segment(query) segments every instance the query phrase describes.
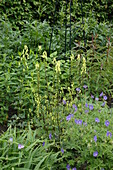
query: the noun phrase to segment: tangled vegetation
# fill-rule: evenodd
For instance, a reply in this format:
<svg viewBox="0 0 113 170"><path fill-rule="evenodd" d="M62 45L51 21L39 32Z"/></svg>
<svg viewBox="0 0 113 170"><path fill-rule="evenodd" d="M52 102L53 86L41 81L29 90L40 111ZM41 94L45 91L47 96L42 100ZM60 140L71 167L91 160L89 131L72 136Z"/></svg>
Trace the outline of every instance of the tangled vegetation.
<svg viewBox="0 0 113 170"><path fill-rule="evenodd" d="M3 127L7 127L0 137L0 170L19 170L52 170L50 169L59 170L84 170L88 169L95 170L113 170L113 150L112 146L113 142L113 128L112 124L113 112L112 102L113 98L113 44L112 9L113 5L112 1L103 0L91 1L84 0L84 2L76 0L72 0L71 23L71 51L70 48L70 29L68 26L70 23L70 1L67 1L67 15L66 12L66 1L61 1L57 2L53 0L26 1L26 0L21 1L17 0L12 1L1 0L0 5L0 86L0 133ZM51 34L52 35L51 50L50 45ZM56 5L57 8L56 15L54 15ZM67 30L64 26L67 21ZM65 41L65 36L67 34ZM66 53L65 51L66 44Z"/></svg>

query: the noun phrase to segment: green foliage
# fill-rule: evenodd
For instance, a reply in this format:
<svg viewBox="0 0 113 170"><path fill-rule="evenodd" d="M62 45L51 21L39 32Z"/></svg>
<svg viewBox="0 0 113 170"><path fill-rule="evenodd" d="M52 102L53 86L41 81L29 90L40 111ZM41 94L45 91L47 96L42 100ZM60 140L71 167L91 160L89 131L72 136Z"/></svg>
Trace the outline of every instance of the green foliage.
<svg viewBox="0 0 113 170"><path fill-rule="evenodd" d="M113 109L109 110L107 106L105 103L105 108L101 107L103 102L95 101L90 97L88 98L87 99L85 95L82 99L75 102L77 108L78 108L75 112L73 106L73 111L71 111L72 116L70 117L69 118L70 114L66 117L67 121L67 122L64 123L64 134L62 137L62 145L65 151L64 154L64 158L66 155L68 164L72 167L74 167L74 166L78 169L102 169L100 168L108 169L112 169L112 163L113 159L112 150L112 145L111 145L113 140L112 133L111 136L109 132L112 132L112 121L111 123ZM95 151L97 151L99 155L94 156ZM93 106L92 110L88 108L90 108L90 106ZM106 120L110 123L106 124Z"/></svg>
<svg viewBox="0 0 113 170"><path fill-rule="evenodd" d="M30 170L35 169L33 170L44 169L48 169L48 170L52 167L54 167L54 164L58 161L58 157L60 158L61 153L59 151L55 153L52 149L55 143L53 142L51 142L46 139L45 142L42 140L38 134L36 130L34 131L31 130L30 125L28 130L20 131L22 130L18 131L15 127L14 129L10 128L9 128L7 132L2 135L0 139L0 166L1 170L9 169L7 170L13 169ZM23 146L20 149L19 145Z"/></svg>
<svg viewBox="0 0 113 170"><path fill-rule="evenodd" d="M52 22L53 20L52 15L53 17L55 6L55 1L53 0L54 1L46 0L48 1L40 0L37 2L36 0L30 1L22 0L24 1L18 0L10 1L12 0L5 1L7 0L2 0L0 4L0 8L1 14L2 19L8 19L12 24L13 29L18 29L22 30L25 26L26 25L25 21L31 22L35 20L37 20L43 22L45 20Z"/></svg>
<svg viewBox="0 0 113 170"><path fill-rule="evenodd" d="M70 21L70 3L67 4L67 14L65 14L66 10L66 1L57 1L56 6L56 14L54 17L55 1L46 0L32 1L2 0L0 3L1 14L0 25L0 114L0 124L5 124L12 127L0 137L0 169L22 169L26 170L35 169L46 169L62 170L68 167L80 169L112 169L113 156L112 155L112 115L113 109L109 109L107 105L113 96L113 35L113 31L112 24L108 21L108 17L112 15L112 2L107 0L102 1L90 1L85 0L82 5L83 9L81 11L81 2L77 0L72 0L71 33L71 52L70 49L70 31L69 27ZM65 54L65 33L67 34L66 47L67 52ZM50 40L52 34L52 39L50 55L49 56ZM105 120L110 122L110 126L106 126ZM67 20L67 32L65 32L65 24ZM100 122L95 122L95 118L99 118ZM16 128L22 129L19 132ZM84 39L83 31L85 34L85 39Z"/></svg>
<svg viewBox="0 0 113 170"><path fill-rule="evenodd" d="M1 169L15 168L37 169L49 169L51 168L56 170L61 168L61 170L65 169L68 164L72 167L76 167L78 169L92 169L96 168L100 169L102 168L107 169L111 169L112 167L113 156L112 155L112 121L112 115L113 109L109 109L107 106L106 98L104 93L98 98L93 99L87 96L87 86L86 89L82 88L81 91L77 91L77 97L71 102L67 100L63 101L63 104L59 105L59 110L53 110L53 115L59 112L59 123L55 128L54 127L56 120L54 116L54 120L50 115L48 127L48 133L45 131L43 126L41 126L35 130L31 130L30 126L24 130L16 130L16 128L10 128L1 136L0 143L1 148L0 153L0 165ZM60 130L58 133L58 125L60 126ZM85 92L82 95L82 89ZM19 148L19 144L21 144L21 148ZM98 153L94 154L96 150Z"/></svg>
<svg viewBox="0 0 113 170"><path fill-rule="evenodd" d="M30 21L30 22L34 20L43 21L45 20L52 24L54 19L56 25L59 23L61 25L62 25L65 19L65 14L64 14L66 6L66 2L63 0L59 2L55 3L57 2L55 0L49 1L51 0L43 1L45 0L40 0L37 2L36 0L30 1L23 0L23 1L18 0L10 1L12 0L5 1L7 0L2 0L0 4L0 9L2 18L8 18L8 19L12 24L14 29L20 28L18 29L23 29L25 25L25 20ZM113 3L112 1L104 0L99 1L99 0L96 1L92 0L90 2L87 0L85 0L84 3L82 1L83 10L83 14L85 17L89 17L89 16L92 12L99 21L104 21L108 20L112 21L112 11ZM73 0L72 3L72 21L75 22L79 20L80 19L82 15L81 6L81 1L75 0ZM67 18L69 18L69 9L70 5L68 1L67 9L68 13L67 14ZM55 5L56 7L56 15L54 17L55 10Z"/></svg>
<svg viewBox="0 0 113 170"><path fill-rule="evenodd" d="M62 100L65 97L71 100L76 96L76 87L83 87L84 84L87 84L88 88L88 95L93 94L97 95L102 91L106 93L110 96L112 93L112 89L113 83L112 78L113 74L112 69L113 64L112 60L112 56L113 50L109 40L107 45L103 48L102 46L98 44L99 40L95 38L95 39L91 41L87 47L93 46L85 52L79 50L73 50L74 55L73 53L70 57L70 59L64 60L56 60L57 56L57 52L52 54L48 57L46 52L42 53L42 49L38 48L36 50L38 54L36 54L25 45L23 51L14 56L8 56L7 54L3 54L1 60L1 80L0 84L1 88L1 101L0 105L1 111L1 121L7 120L8 116L13 116L16 112L17 116L11 117L17 120L13 120L13 125L19 121L22 123L17 125L24 127L24 119L32 117L36 115L41 118L42 113L43 111L43 120L50 120L46 113L52 112L52 109L58 106L58 105ZM81 44L80 48L83 46ZM74 57L79 56L76 58Z"/></svg>

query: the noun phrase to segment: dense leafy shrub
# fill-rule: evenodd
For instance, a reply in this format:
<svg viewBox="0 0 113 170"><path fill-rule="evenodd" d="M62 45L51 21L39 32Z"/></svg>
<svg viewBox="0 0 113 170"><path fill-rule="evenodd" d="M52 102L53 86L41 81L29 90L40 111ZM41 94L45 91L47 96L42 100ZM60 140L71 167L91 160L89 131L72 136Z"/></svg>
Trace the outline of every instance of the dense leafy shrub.
<svg viewBox="0 0 113 170"><path fill-rule="evenodd" d="M10 1L12 0L5 1L7 0L2 0L0 4L0 9L2 18L8 18L11 23L13 24L13 28L15 29L19 28L20 29L24 28L25 24L24 20L31 21L36 20L40 21L44 21L45 20L52 24L54 22L55 26L59 22L61 26L64 21L65 21L65 17L66 3L65 1L58 1L60 2L54 0L50 1L51 0L43 1L45 0L40 0L37 2L36 0L30 1L23 0L23 1L18 0ZM72 3L72 21L77 21L81 18L82 14L87 18L91 13L95 13L94 14L99 21L102 21L108 19L112 21L112 12L113 2L111 1L105 0L98 1L100 0L95 1L93 0L89 2L88 0L83 1L85 2L80 1L76 0L73 0ZM67 18L69 18L69 13L70 3L67 1L68 2L67 7ZM81 10L81 2L82 2L83 10L82 12ZM55 5L56 7L56 15L54 15L55 11Z"/></svg>

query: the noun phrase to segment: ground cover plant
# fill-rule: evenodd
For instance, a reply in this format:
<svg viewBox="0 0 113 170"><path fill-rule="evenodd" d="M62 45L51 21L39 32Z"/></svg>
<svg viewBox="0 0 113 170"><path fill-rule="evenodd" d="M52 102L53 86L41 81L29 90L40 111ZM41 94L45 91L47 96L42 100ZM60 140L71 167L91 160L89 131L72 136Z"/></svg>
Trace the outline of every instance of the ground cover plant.
<svg viewBox="0 0 113 170"><path fill-rule="evenodd" d="M113 159L112 152L112 141L113 143L112 134L112 115L113 109L109 109L107 105L107 97L102 91L99 96L92 96L87 97L86 93L82 94L80 88L76 89L78 96L73 101L63 100L59 107L59 118L57 121L57 114L54 110L50 115L48 124L48 133L44 127L43 122L35 131L31 130L30 126L24 130L19 130L15 128L9 128L7 132L2 135L0 141L1 148L0 153L0 163L1 169L11 169L9 168L18 169L62 169L108 169L112 169L112 163ZM86 91L88 87L85 84L82 88ZM45 125L46 123L48 120L45 120Z"/></svg>

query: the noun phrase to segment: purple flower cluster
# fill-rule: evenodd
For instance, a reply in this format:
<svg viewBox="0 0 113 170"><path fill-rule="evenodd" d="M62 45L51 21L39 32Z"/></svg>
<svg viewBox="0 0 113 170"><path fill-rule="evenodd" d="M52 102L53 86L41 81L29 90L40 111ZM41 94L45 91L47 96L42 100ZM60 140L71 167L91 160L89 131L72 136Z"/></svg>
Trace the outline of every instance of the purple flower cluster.
<svg viewBox="0 0 113 170"><path fill-rule="evenodd" d="M68 169L66 170L70 170L71 168L69 164L67 164L66 168ZM77 170L75 166L73 169L72 167L72 170Z"/></svg>
<svg viewBox="0 0 113 170"><path fill-rule="evenodd" d="M89 104L89 109L92 110L93 110L93 105Z"/></svg>
<svg viewBox="0 0 113 170"><path fill-rule="evenodd" d="M90 110L85 110L85 113L88 113L89 111Z"/></svg>
<svg viewBox="0 0 113 170"><path fill-rule="evenodd" d="M61 149L62 155L64 152L63 148L62 147Z"/></svg>
<svg viewBox="0 0 113 170"><path fill-rule="evenodd" d="M103 99L106 100L107 100L107 96L103 96Z"/></svg>
<svg viewBox="0 0 113 170"><path fill-rule="evenodd" d="M107 131L106 135L107 137L111 137L112 135L112 133L108 131Z"/></svg>
<svg viewBox="0 0 113 170"><path fill-rule="evenodd" d="M105 106L105 102L103 102L101 106Z"/></svg>
<svg viewBox="0 0 113 170"><path fill-rule="evenodd" d="M82 125L87 126L87 123L85 122L82 123L84 124Z"/></svg>
<svg viewBox="0 0 113 170"><path fill-rule="evenodd" d="M67 164L66 168L68 169L66 170L70 170L70 168L71 168L69 164Z"/></svg>
<svg viewBox="0 0 113 170"><path fill-rule="evenodd" d="M76 92L77 90L79 93L80 89L81 88L76 88Z"/></svg>
<svg viewBox="0 0 113 170"><path fill-rule="evenodd" d="M94 157L97 157L98 156L98 152L96 150L93 154Z"/></svg>
<svg viewBox="0 0 113 170"><path fill-rule="evenodd" d="M70 120L74 115L73 114L69 114L66 118L67 121L71 121Z"/></svg>
<svg viewBox="0 0 113 170"><path fill-rule="evenodd" d="M74 112L78 111L77 110L77 107L74 103L73 105L74 110L75 108Z"/></svg>
<svg viewBox="0 0 113 170"><path fill-rule="evenodd" d="M97 97L94 99L97 101L100 99Z"/></svg>
<svg viewBox="0 0 113 170"><path fill-rule="evenodd" d="M107 126L108 127L110 123L107 119L105 122L105 126Z"/></svg>
<svg viewBox="0 0 113 170"><path fill-rule="evenodd" d="M24 147L24 145L20 144L18 144L18 149L23 149Z"/></svg>
<svg viewBox="0 0 113 170"><path fill-rule="evenodd" d="M97 136L94 136L94 141L97 142Z"/></svg>
<svg viewBox="0 0 113 170"><path fill-rule="evenodd" d="M101 92L100 95L101 98L103 96L103 92Z"/></svg>
<svg viewBox="0 0 113 170"><path fill-rule="evenodd" d="M10 140L8 141L13 142L13 138L12 137L8 139Z"/></svg>
<svg viewBox="0 0 113 170"><path fill-rule="evenodd" d="M50 132L49 137L50 141L52 138L52 134Z"/></svg>
<svg viewBox="0 0 113 170"><path fill-rule="evenodd" d="M45 142L43 142L42 146L46 145L45 144Z"/></svg>
<svg viewBox="0 0 113 170"><path fill-rule="evenodd" d="M87 102L85 105L86 109L88 106Z"/></svg>
<svg viewBox="0 0 113 170"><path fill-rule="evenodd" d="M75 119L75 123L79 125L82 125L82 120L80 119Z"/></svg>
<svg viewBox="0 0 113 170"><path fill-rule="evenodd" d="M85 89L89 86L86 85L84 85L83 88Z"/></svg>
<svg viewBox="0 0 113 170"><path fill-rule="evenodd" d="M106 136L111 138L112 137L112 133L108 131L107 130ZM105 126L108 127L110 123L107 119L105 122ZM98 156L98 152L96 150L93 154L94 157L97 157ZM100 122L99 118L95 118L95 122L99 123ZM97 136L95 134L94 139L94 141L97 142ZM96 132L96 131L95 130L95 132Z"/></svg>
<svg viewBox="0 0 113 170"><path fill-rule="evenodd" d="M95 122L99 123L100 122L99 118L95 118Z"/></svg>
<svg viewBox="0 0 113 170"><path fill-rule="evenodd" d="M63 104L66 105L66 101L64 100L63 99Z"/></svg>
<svg viewBox="0 0 113 170"><path fill-rule="evenodd" d="M94 97L91 93L91 98L94 99Z"/></svg>

